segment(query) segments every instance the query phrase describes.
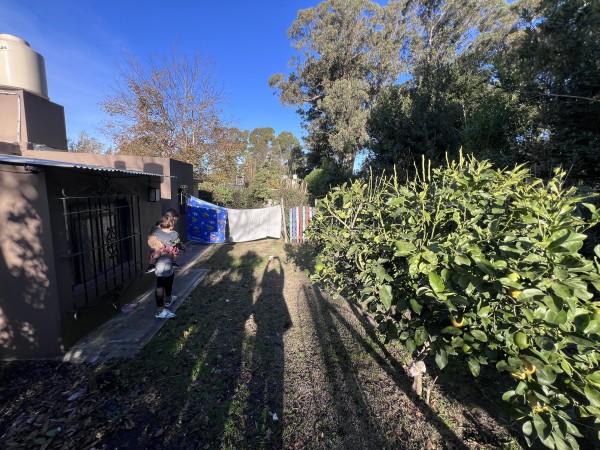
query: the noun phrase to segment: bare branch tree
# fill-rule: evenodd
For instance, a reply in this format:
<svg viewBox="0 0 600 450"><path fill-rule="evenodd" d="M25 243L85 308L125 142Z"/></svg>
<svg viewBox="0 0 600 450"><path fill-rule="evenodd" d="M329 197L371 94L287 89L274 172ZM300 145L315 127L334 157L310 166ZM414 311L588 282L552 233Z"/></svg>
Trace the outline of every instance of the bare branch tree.
<svg viewBox="0 0 600 450"><path fill-rule="evenodd" d="M212 60L198 52L192 57L182 53L175 46L170 55L154 55L146 64L128 53L119 68L117 83L100 104L110 118L104 122L103 131L112 139L116 153L144 156L170 157L193 164L198 172L205 173L210 172L212 164L211 158L217 153L214 148L224 141L224 130L234 130L224 123L222 112L226 99L223 86L219 80ZM224 155L218 154L220 161Z"/></svg>

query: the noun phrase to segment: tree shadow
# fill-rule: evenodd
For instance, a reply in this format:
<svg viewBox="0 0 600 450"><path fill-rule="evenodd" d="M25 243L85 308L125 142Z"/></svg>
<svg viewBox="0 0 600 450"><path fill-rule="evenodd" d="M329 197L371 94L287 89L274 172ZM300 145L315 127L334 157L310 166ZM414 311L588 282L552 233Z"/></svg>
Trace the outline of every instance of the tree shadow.
<svg viewBox="0 0 600 450"><path fill-rule="evenodd" d="M341 314L328 304L327 300L315 289L305 289L304 293L308 299L309 308L323 354L328 382L334 391L334 402L333 407L344 420L337 431L342 437L351 436L354 440L343 444L358 448L371 448L375 440L376 448L395 448L398 444L386 439L384 431L378 421L369 413L370 407L363 391L363 386L353 367L352 357L345 345L340 333L349 333L352 337L375 362L412 401L414 410L418 410L447 440L452 441L455 448L460 449L468 448L450 427L446 425L428 406L414 398L411 389L411 382L404 374L401 366L381 344L380 348L383 356L374 350L372 342L367 341ZM398 429L395 441L409 440L413 437L405 431ZM380 342L374 334L368 335L374 343ZM364 318L358 317L364 327Z"/></svg>
<svg viewBox="0 0 600 450"><path fill-rule="evenodd" d="M437 410L428 405L412 392L412 379L408 377L402 363L396 359L383 342L375 324L361 308L353 302L342 300L364 331L364 335L324 298L316 289L305 290L305 295L313 300L309 302L316 330L330 330L318 333L322 349L332 345L336 348L341 348L337 356L329 356L325 362L328 369L328 378L332 384L340 382L350 387L347 391L357 393L352 401L361 407L365 407L365 401L360 393L361 385L351 376L352 368L350 364L336 376L336 371L329 366L344 363L349 355L344 355L343 341L336 334L342 328L345 333L350 333L354 339L362 348L393 381L396 386L410 398L415 410L437 429L441 435L456 448L466 449L465 436L470 436L481 442L498 432L485 421L473 416L468 410L475 406L487 411L493 417L499 417L498 405L490 401L490 397L498 393L496 384L487 391L489 395L477 395L486 390L483 382L476 378L474 382L477 386L470 386L466 389L459 389L464 376L455 372L437 370L433 359L426 361L430 370L429 380L438 375L437 389L447 396L455 399L466 406L464 413L465 421L469 426L469 430L460 436L443 420ZM314 262L315 251L311 246L287 244L286 249L287 256L299 267L310 271ZM378 432L377 424L357 421L356 429L365 428L358 434ZM512 437L522 442L522 436L512 428L505 428ZM340 411L346 411L346 404L338 401L335 406ZM451 379L460 377L458 384L452 384ZM380 442L384 447L390 443ZM479 393L474 392L479 387ZM488 392L493 389L493 395ZM327 356L325 349L323 354Z"/></svg>
<svg viewBox="0 0 600 450"><path fill-rule="evenodd" d="M33 203L37 200L37 192L24 188L23 192L13 198L12 211L0 211L6 213L0 219L2 226L0 241L0 283L3 287L0 293L0 359L20 357L25 358L35 356L39 357L56 355L60 350L60 340L59 305L49 303L57 300L54 268L47 265L48 255L45 255L44 247L51 243L51 239L42 225L42 219Z"/></svg>

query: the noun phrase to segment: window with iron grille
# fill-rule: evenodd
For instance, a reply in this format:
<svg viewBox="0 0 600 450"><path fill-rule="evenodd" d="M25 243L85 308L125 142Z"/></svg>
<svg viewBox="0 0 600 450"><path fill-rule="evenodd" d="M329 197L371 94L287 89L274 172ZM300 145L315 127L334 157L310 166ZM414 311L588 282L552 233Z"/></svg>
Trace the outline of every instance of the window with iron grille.
<svg viewBox="0 0 600 450"><path fill-rule="evenodd" d="M125 285L138 274L142 264L142 253L138 195L103 195L105 196L68 197L62 198L69 245L69 256L73 279L72 285L75 311L83 307L118 301L119 293L123 291Z"/></svg>

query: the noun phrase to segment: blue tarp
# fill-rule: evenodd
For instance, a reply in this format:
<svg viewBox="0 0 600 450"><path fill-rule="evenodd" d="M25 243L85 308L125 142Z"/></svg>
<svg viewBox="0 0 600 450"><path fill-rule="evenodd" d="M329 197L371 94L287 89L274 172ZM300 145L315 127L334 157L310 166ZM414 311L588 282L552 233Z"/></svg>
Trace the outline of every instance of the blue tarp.
<svg viewBox="0 0 600 450"><path fill-rule="evenodd" d="M187 201L187 235L189 240L193 242L208 243L224 243L226 239L227 209L207 202L194 197L189 197Z"/></svg>

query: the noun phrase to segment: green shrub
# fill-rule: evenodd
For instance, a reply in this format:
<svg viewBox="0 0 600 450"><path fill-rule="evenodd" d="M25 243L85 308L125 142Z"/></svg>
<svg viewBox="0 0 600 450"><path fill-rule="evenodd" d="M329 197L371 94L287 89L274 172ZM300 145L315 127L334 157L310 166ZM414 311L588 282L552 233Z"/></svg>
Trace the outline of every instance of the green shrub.
<svg viewBox="0 0 600 450"><path fill-rule="evenodd" d="M587 229L599 222L599 214L589 200L563 185L565 174L558 170L549 182L533 178L524 166L500 170L486 162L462 158L434 171L424 163L420 175L402 185L395 176L358 181L336 188L320 203L307 233L319 252L313 281L360 303L370 311L387 340L400 339L417 360L430 356L442 370L450 358L462 358L473 375L478 376L482 367L491 367L515 379L515 387L502 395L522 424L522 432L530 445L540 442L549 448L577 448L583 426L597 429L600 422L600 312L592 298L600 290L599 258L587 259L580 253Z"/></svg>

